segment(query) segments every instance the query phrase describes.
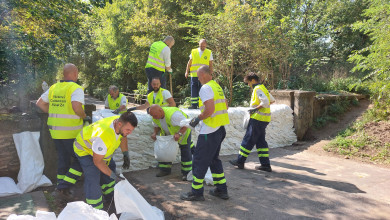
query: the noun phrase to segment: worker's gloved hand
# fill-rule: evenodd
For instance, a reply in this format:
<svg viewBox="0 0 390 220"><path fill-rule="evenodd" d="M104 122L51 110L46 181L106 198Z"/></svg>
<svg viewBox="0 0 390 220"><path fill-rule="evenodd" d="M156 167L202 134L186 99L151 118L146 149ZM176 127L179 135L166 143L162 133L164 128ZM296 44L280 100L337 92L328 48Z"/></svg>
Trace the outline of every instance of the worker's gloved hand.
<svg viewBox="0 0 390 220"><path fill-rule="evenodd" d="M126 179L120 176L115 174L116 173L112 171L110 177L110 178L115 180L116 184L117 183L121 181Z"/></svg>
<svg viewBox="0 0 390 220"><path fill-rule="evenodd" d="M123 158L124 162L122 168L125 169L129 169L130 165L130 160L128 151L124 151L126 152L123 152Z"/></svg>
<svg viewBox="0 0 390 220"><path fill-rule="evenodd" d="M190 121L189 125L191 125L189 126L196 127L199 123L200 121L199 116L194 118Z"/></svg>
<svg viewBox="0 0 390 220"><path fill-rule="evenodd" d="M90 125L92 122L92 120L90 116L86 116L83 120L84 123L88 122Z"/></svg>
<svg viewBox="0 0 390 220"><path fill-rule="evenodd" d="M249 114L252 114L256 112L257 111L259 111L255 108L250 109L248 110Z"/></svg>
<svg viewBox="0 0 390 220"><path fill-rule="evenodd" d="M120 108L117 109L111 112L114 114L119 114L120 110Z"/></svg>
<svg viewBox="0 0 390 220"><path fill-rule="evenodd" d="M127 109L127 112L130 112L136 110L136 107L134 107Z"/></svg>
<svg viewBox="0 0 390 220"><path fill-rule="evenodd" d="M173 72L173 70L171 69L166 71L170 74L174 73Z"/></svg>

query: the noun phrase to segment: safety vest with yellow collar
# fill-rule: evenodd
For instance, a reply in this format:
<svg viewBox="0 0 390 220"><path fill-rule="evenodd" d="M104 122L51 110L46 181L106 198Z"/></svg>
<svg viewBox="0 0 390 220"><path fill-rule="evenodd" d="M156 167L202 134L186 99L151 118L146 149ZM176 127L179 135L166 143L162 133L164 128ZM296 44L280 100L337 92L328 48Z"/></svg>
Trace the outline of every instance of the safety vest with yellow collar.
<svg viewBox="0 0 390 220"><path fill-rule="evenodd" d="M170 133L172 135L176 134L180 129L182 127L178 126L174 126L171 124L171 120L172 116L175 112L180 111L182 115L186 118L188 118L188 116L178 108L176 107L162 107L163 110L165 115L165 119ZM180 137L178 141L180 145L186 145L187 143L188 136L190 135L191 130L189 127L184 134ZM166 135L164 130L162 127L159 119L153 119L153 122L160 127L160 134L161 136L165 136Z"/></svg>
<svg viewBox="0 0 390 220"><path fill-rule="evenodd" d="M197 70L200 66L205 65L209 66L210 58L211 54L211 50L207 49L204 50L202 54L202 56L200 56L199 50L198 48L191 50L192 63L190 69L190 76L193 77L197 77Z"/></svg>
<svg viewBox="0 0 390 220"><path fill-rule="evenodd" d="M72 106L71 97L72 94L76 89L83 88L74 82L62 81L55 84L50 87L48 96L49 100L48 120L47 123L50 133L53 139L74 139L82 128L83 126L83 119L78 116L74 111ZM84 110L84 105L82 107Z"/></svg>
<svg viewBox="0 0 390 220"><path fill-rule="evenodd" d="M219 126L221 126L226 125L230 123L227 109L226 102L223 91L219 84L217 84L214 80L210 80L209 82L204 85L209 85L212 89L214 94L214 99L213 97L215 108L213 114L209 117L203 120L203 121L207 126L215 128ZM203 112L205 108L203 104L202 100L200 100L199 105L201 112Z"/></svg>
<svg viewBox="0 0 390 220"><path fill-rule="evenodd" d="M107 151L105 155L103 160L108 164L112 157L114 152L120 145L121 141L123 137L120 134L118 139L116 139L116 135L114 130L110 126L114 120L119 118L121 116L113 116L106 118L102 119L90 125L85 127L80 131L78 136L77 136L73 146L75 153L80 157L89 155L93 156L92 146L93 142L97 137L101 138L107 148Z"/></svg>
<svg viewBox="0 0 390 220"><path fill-rule="evenodd" d="M158 42L154 42L151 46L148 58L145 68L147 68L151 67L163 72L165 72L165 65L164 60L161 59L160 56L161 53L164 48L168 46L162 41L156 41Z"/></svg>
<svg viewBox="0 0 390 220"><path fill-rule="evenodd" d="M271 120L271 112L270 107L262 107L264 108L260 108L259 110L252 114L250 118L251 118L255 119L259 121L270 122ZM261 101L260 100L257 95L257 91L260 90L265 94L269 101L270 103L270 96L268 91L263 84L262 84L255 86L255 87L252 94L250 106L253 107L255 107L259 105Z"/></svg>
<svg viewBox="0 0 390 220"><path fill-rule="evenodd" d="M121 101L124 96L122 93L119 93L119 95L115 100L111 97L110 93L107 97L108 102L109 106L109 109L114 110L118 109L121 105ZM126 112L126 108L125 110L120 112L121 113L122 113ZM127 108L127 104L128 102L126 97L126 99L126 106Z"/></svg>
<svg viewBox="0 0 390 220"><path fill-rule="evenodd" d="M168 105L170 104L165 101L162 92L166 89L160 88L157 93L154 99L154 91L150 92L147 96L148 103L151 105L156 104L162 107L170 106Z"/></svg>

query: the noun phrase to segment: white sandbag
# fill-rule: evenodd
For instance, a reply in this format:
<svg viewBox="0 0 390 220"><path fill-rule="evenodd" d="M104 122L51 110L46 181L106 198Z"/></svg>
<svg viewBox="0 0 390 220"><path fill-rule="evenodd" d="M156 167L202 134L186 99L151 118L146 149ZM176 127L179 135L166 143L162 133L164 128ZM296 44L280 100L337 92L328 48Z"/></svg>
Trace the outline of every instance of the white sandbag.
<svg viewBox="0 0 390 220"><path fill-rule="evenodd" d="M22 193L20 189L17 186L12 178L8 177L0 177L0 197L10 196L11 195L20 194Z"/></svg>
<svg viewBox="0 0 390 220"><path fill-rule="evenodd" d="M126 216L130 219L158 220L165 220L164 215L161 215L162 211L157 208L153 208L134 187L126 180L122 180L114 186L114 196L115 206L117 214L122 213L126 213L125 218Z"/></svg>
<svg viewBox="0 0 390 220"><path fill-rule="evenodd" d="M123 212L120 217L119 220L141 220L143 219L139 217L133 214L134 213ZM160 218L161 219L165 219L164 214L164 212L156 207L155 206L151 206L152 208Z"/></svg>
<svg viewBox="0 0 390 220"><path fill-rule="evenodd" d="M13 214L8 217L7 220L55 220L57 219L55 214L54 212L50 212L42 211L38 210L37 212L36 210L36 215L35 217L30 215L19 215Z"/></svg>
<svg viewBox="0 0 390 220"><path fill-rule="evenodd" d="M117 220L116 214L112 214L110 217L107 212L103 210L100 210L96 209L82 201L76 201L78 202L73 202L67 203L67 205L62 211L59 215L57 219L60 220Z"/></svg>
<svg viewBox="0 0 390 220"><path fill-rule="evenodd" d="M207 185L211 186L213 185L213 181L212 174L210 168L208 168L208 169L205 176L204 180ZM187 181L193 181L193 177L192 170L187 174Z"/></svg>
<svg viewBox="0 0 390 220"><path fill-rule="evenodd" d="M48 186L52 185L51 181L47 177L43 177L44 162L39 143L39 132L23 132L21 133L13 134L13 137L20 162L20 170L18 176L18 181L17 185L20 190L24 193L29 192L40 186Z"/></svg>
<svg viewBox="0 0 390 220"><path fill-rule="evenodd" d="M176 156L178 151L178 144L174 139L173 135L168 135L170 136L159 136L155 137L157 138L154 144L154 154L157 161L162 162L171 162L176 160Z"/></svg>

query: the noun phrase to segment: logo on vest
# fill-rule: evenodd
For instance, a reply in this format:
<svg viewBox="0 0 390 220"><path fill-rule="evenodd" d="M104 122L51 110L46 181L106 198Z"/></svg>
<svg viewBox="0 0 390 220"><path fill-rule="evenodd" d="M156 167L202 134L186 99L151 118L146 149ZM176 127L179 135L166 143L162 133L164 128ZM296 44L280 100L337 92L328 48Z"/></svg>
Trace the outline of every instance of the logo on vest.
<svg viewBox="0 0 390 220"><path fill-rule="evenodd" d="M160 99L158 99L160 98L156 99L156 103L160 103Z"/></svg>
<svg viewBox="0 0 390 220"><path fill-rule="evenodd" d="M203 58L207 60L207 56L203 56L205 57Z"/></svg>
<svg viewBox="0 0 390 220"><path fill-rule="evenodd" d="M116 103L116 107L119 107L119 103Z"/></svg>

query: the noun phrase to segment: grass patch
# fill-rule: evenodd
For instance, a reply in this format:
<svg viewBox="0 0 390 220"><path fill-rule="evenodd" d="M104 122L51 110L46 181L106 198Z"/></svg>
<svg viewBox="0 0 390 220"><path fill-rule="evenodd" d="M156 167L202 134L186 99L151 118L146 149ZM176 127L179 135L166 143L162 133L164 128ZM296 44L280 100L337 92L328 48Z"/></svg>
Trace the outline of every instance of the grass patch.
<svg viewBox="0 0 390 220"><path fill-rule="evenodd" d="M356 99L348 100L350 99L341 99L339 100L338 100L334 103L330 105L326 111L319 117L315 119L313 124L316 129L322 128L323 127L329 122L336 122L338 121L338 117L347 111L352 105L355 106L359 105L359 101Z"/></svg>

